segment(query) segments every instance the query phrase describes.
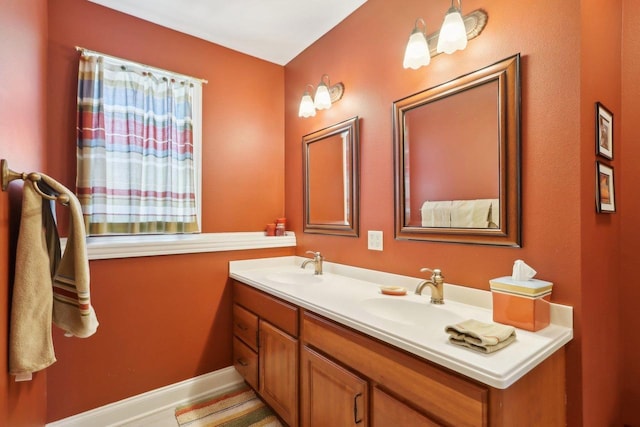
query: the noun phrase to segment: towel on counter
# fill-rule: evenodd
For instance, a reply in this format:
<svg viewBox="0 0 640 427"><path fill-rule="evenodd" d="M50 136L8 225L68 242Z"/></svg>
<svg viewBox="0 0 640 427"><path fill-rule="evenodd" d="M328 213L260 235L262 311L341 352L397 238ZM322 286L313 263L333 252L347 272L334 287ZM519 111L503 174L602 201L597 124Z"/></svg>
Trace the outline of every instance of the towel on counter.
<svg viewBox="0 0 640 427"><path fill-rule="evenodd" d="M52 342L51 329L52 322L66 331L66 335L88 337L94 333L98 324L89 296L89 268L86 250L84 225L79 202L73 193L61 184L46 175L41 174L42 180L55 193L68 195L70 214L69 235L64 253L61 258L55 221L47 200L43 200L36 190L32 181L26 180L24 184L22 213L16 255L15 277L12 297L9 342L9 372L19 380L29 379L31 373L44 369L56 361Z"/></svg>
<svg viewBox="0 0 640 427"><path fill-rule="evenodd" d="M517 339L514 327L493 323L485 323L471 319L456 324L447 326L445 330L449 335L449 341L454 344L463 346L485 353L491 353L503 348Z"/></svg>

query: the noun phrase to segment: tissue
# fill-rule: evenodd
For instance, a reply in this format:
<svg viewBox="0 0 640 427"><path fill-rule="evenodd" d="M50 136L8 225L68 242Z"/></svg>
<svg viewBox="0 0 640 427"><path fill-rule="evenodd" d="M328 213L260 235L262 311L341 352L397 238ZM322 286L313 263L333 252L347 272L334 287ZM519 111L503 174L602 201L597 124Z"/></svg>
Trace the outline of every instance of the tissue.
<svg viewBox="0 0 640 427"><path fill-rule="evenodd" d="M527 281L533 278L537 272L533 268L528 265L522 260L516 260L513 267L512 274L512 279L520 281Z"/></svg>

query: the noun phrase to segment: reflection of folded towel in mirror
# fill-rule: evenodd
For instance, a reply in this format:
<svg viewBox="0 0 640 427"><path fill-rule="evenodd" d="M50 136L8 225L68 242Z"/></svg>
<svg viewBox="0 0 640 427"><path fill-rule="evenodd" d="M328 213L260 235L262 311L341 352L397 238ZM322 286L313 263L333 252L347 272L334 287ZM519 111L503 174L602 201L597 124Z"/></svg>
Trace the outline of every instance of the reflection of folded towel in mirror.
<svg viewBox="0 0 640 427"><path fill-rule="evenodd" d="M451 227L451 207L452 201L425 201L421 209L422 223L422 227Z"/></svg>
<svg viewBox="0 0 640 427"><path fill-rule="evenodd" d="M478 199L474 200L456 200L452 201L451 210L451 227L470 228L496 228L499 223L499 208L497 199Z"/></svg>

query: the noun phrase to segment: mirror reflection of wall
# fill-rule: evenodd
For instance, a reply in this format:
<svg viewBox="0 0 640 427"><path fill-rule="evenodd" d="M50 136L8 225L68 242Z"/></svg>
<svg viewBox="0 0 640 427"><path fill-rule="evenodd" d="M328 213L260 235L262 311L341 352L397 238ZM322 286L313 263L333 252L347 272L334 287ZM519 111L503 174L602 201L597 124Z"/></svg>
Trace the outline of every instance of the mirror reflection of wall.
<svg viewBox="0 0 640 427"><path fill-rule="evenodd" d="M349 216L349 186L350 164L348 160L350 157L348 141L348 132L342 132L314 142L308 145L309 202L309 222L313 224L332 224L347 225Z"/></svg>
<svg viewBox="0 0 640 427"><path fill-rule="evenodd" d="M359 117L354 117L344 121L307 135L303 137L304 198L303 202L304 232L358 237L359 228Z"/></svg>
<svg viewBox="0 0 640 427"><path fill-rule="evenodd" d="M443 222L429 223L428 218L422 218L422 210L425 202L486 199L499 199L499 160L498 83L496 79L457 93L419 106L405 112L405 186L406 210L405 224L412 226L433 226L440 227L451 226ZM459 227L473 227L472 223L459 223Z"/></svg>

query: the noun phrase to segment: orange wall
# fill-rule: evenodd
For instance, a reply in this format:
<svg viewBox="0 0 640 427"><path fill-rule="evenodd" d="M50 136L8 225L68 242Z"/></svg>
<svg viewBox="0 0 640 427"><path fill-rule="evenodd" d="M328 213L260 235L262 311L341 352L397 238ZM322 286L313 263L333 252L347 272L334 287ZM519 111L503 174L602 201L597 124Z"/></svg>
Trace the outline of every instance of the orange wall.
<svg viewBox="0 0 640 427"><path fill-rule="evenodd" d="M208 80L203 89L203 232L257 231L284 214L284 147L282 141L284 129L284 71L282 67L101 7L85 0L56 0L49 2L48 61L47 172L72 188L75 184L75 109L78 55L74 47L79 46ZM48 421L56 420L112 402L231 365L231 301L227 280L229 259L293 254L293 249L263 250L91 261L92 297L100 325L96 334L85 340L65 338L56 330L54 341L58 362L48 369Z"/></svg>
<svg viewBox="0 0 640 427"><path fill-rule="evenodd" d="M615 163L621 171L621 185L617 187L619 199L622 203L621 218L622 226L620 256L621 271L618 283L606 282L608 287L620 288L620 331L640 330L640 320L637 305L640 300L640 289L638 282L637 268L640 251L640 198L637 191L640 186L640 169L637 164L640 154L640 128L637 123L637 119L640 115L640 101L638 95L640 91L640 32L640 3L636 0L623 0L622 93L622 108L625 119L622 123L622 132L616 136L616 143L621 149L618 153ZM640 400L640 364L637 359L640 354L640 336L636 334L623 334L621 351L623 411L623 420L626 425L640 426L640 413L637 407Z"/></svg>
<svg viewBox="0 0 640 427"><path fill-rule="evenodd" d="M607 330L617 330L617 294L598 284L617 278L618 215L596 215L594 207L594 165L593 104L598 98L619 112L619 43L620 3L588 0L523 2L467 0L464 4L465 13L481 7L489 13L488 27L461 52L434 57L428 67L415 71L402 69L402 54L416 17L424 18L430 33L439 27L447 6L416 0L403 0L402 5L382 0L371 0L286 66L286 213L298 236L297 254L310 250L322 251L330 260L419 277L419 267L441 267L448 282L487 290L489 279L510 273L514 260L523 259L539 271L537 277L554 282L553 301L574 306L575 338L568 347L568 418L571 425L611 425L618 421L619 399L617 360L618 338ZM522 56L522 249L452 244L398 241L393 238L393 172L391 106L393 101L488 65L519 52ZM312 235L301 233L300 136L355 115L361 116L361 237L353 238ZM314 118L300 119L295 115L305 85L316 81L324 73L345 84L345 97L328 111L319 112ZM366 230L384 230L384 252L367 251ZM598 36L611 51L588 52ZM600 22L591 37L584 34L590 26L586 19ZM609 7L602 21L596 15ZM593 88L583 81L597 79ZM452 120L451 126L465 126ZM586 377L589 388L581 386ZM599 387L606 388L606 398Z"/></svg>
<svg viewBox="0 0 640 427"><path fill-rule="evenodd" d="M45 105L47 13L47 0L35 0L26 2L3 2L0 19L0 79L0 157L8 159L10 168L16 170L38 170L44 165L45 124L46 116ZM9 374L6 346L0 353L0 425L43 425L46 417L46 372L35 374L32 382L16 383ZM0 193L0 288L0 342L8 343L8 326L10 295L10 288L13 283L14 254L17 235L17 215L20 209L21 183L15 182L10 185L9 191Z"/></svg>
<svg viewBox="0 0 640 427"><path fill-rule="evenodd" d="M40 169L44 164L45 122L46 113L44 108L46 73L47 10L46 0L35 0L26 2L2 2L2 12L0 18L0 86L0 157L7 159L12 170ZM0 353L0 425L43 425L46 417L46 394L47 376L46 372L35 374L32 382L15 383L7 371L8 363L7 356L10 291L13 281L13 270L18 221L17 216L20 209L21 183L15 182L10 185L9 190L0 194L0 340L2 346Z"/></svg>
<svg viewBox="0 0 640 427"><path fill-rule="evenodd" d="M614 115L614 161L607 162L602 158L597 159L615 167L613 172L622 172L619 161L623 141L620 137L624 118L621 112L621 82L622 0L588 0L581 3L581 104L581 156L582 198L580 219L582 232L582 284L580 318L582 334L582 379L584 426L616 425L620 422L621 406L620 379L615 361L620 359L620 337L611 331L619 331L619 293L616 285L619 281L619 270L620 214L595 214L595 127L595 101L601 101ZM624 200L617 198L617 212L624 212ZM615 180L621 175L614 175L614 183L619 191L622 180Z"/></svg>

